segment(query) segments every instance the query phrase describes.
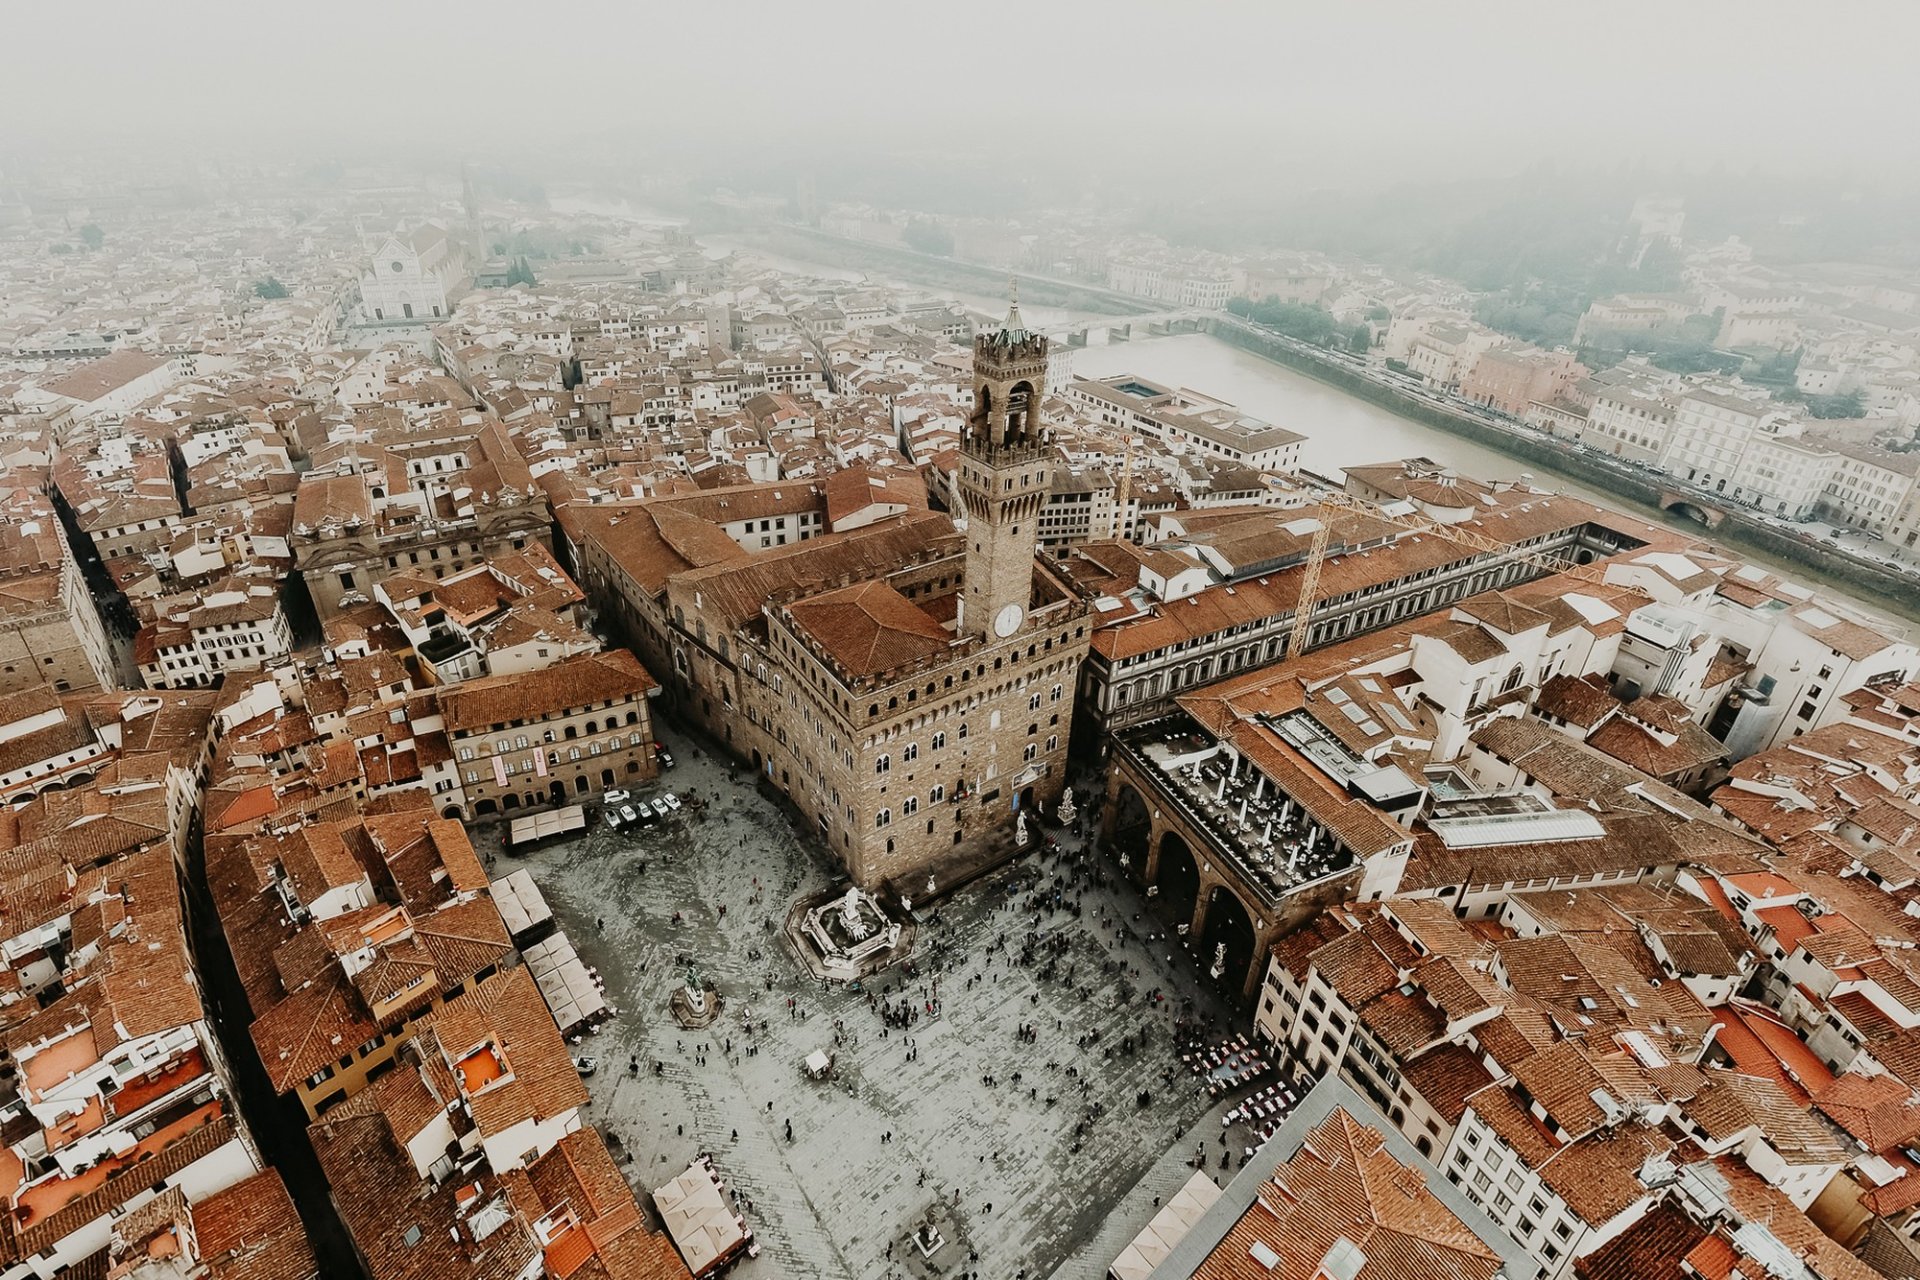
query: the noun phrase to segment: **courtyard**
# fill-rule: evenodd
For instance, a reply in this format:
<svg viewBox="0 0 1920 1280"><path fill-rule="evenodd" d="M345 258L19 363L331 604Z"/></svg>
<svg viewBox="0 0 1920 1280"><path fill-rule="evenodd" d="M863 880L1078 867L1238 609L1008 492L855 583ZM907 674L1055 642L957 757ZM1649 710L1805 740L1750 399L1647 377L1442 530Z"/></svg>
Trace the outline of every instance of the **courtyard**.
<svg viewBox="0 0 1920 1280"><path fill-rule="evenodd" d="M641 794L670 789L705 803L658 826L616 835L595 822L587 836L495 864L496 874L528 865L582 956L601 973L617 1016L575 1050L597 1057L589 1119L606 1132L642 1201L701 1152L710 1152L762 1247L737 1276L873 1280L894 1276L1095 1277L1189 1175L1197 1144L1205 1144L1211 1175L1224 1182L1223 1153L1238 1167L1245 1135L1236 1128L1220 1145L1226 1099L1214 1100L1178 1060L1175 1026L1188 1018L1220 1033L1244 1025L1209 998L1188 1006L1206 982L1129 885L1072 882L1097 864L1080 840L1057 828L1059 851L1031 855L917 912L910 963L873 976L858 992L808 976L779 927L795 900L833 887L837 875L816 840L799 838L784 811L690 739L675 739L679 765ZM701 1032L682 1030L667 1008L690 968L725 1001L718 1020ZM930 1269L906 1239L935 1207L955 1248ZM1035 907L1035 893L1051 894L1057 876L1081 911ZM835 1055L832 1077L811 1080L801 1065L817 1049ZM919 1012L911 1026L888 1026L887 1006Z"/></svg>

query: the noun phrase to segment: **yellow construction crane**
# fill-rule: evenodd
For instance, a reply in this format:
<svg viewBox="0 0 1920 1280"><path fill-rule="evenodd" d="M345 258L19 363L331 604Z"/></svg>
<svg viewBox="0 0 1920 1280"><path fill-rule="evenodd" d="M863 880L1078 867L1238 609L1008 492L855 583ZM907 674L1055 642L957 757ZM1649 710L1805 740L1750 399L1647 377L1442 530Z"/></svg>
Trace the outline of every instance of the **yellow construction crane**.
<svg viewBox="0 0 1920 1280"><path fill-rule="evenodd" d="M1351 511L1396 527L1446 538L1505 559L1515 560L1558 574L1564 574L1586 582L1605 584L1604 570L1553 555L1526 550L1454 524L1445 524L1422 518L1391 515L1370 504L1339 491L1323 491L1316 513L1317 526L1310 546L1289 637L1287 657L1298 657L1304 652L1317 599L1318 587L1329 542L1333 514L1337 511Z"/></svg>

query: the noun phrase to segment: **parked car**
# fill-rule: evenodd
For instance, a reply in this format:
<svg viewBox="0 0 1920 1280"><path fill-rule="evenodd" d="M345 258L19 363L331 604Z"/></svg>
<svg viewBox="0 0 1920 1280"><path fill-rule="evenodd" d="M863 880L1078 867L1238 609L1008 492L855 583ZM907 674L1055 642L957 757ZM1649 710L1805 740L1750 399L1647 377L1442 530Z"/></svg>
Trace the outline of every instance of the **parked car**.
<svg viewBox="0 0 1920 1280"><path fill-rule="evenodd" d="M650 819L642 819L640 812L641 806L629 804L621 807L619 813L623 827L639 824Z"/></svg>
<svg viewBox="0 0 1920 1280"><path fill-rule="evenodd" d="M662 769L672 769L675 765L675 760L667 744L663 742L655 741L654 748L657 762Z"/></svg>
<svg viewBox="0 0 1920 1280"><path fill-rule="evenodd" d="M653 806L643 799L636 799L633 803L632 807L637 816L636 820L642 825L651 825L657 820L658 816Z"/></svg>
<svg viewBox="0 0 1920 1280"><path fill-rule="evenodd" d="M631 797L631 793L624 789L614 789L604 792L601 798L602 804L609 808L616 808L627 803Z"/></svg>
<svg viewBox="0 0 1920 1280"><path fill-rule="evenodd" d="M624 824L617 809L609 808L603 812L603 822L608 829L616 832L622 829Z"/></svg>
<svg viewBox="0 0 1920 1280"><path fill-rule="evenodd" d="M598 1065L597 1058L589 1055L583 1055L573 1059L577 1073L583 1078L592 1077L597 1071Z"/></svg>
<svg viewBox="0 0 1920 1280"><path fill-rule="evenodd" d="M665 792L654 800L655 809L661 812L663 817L670 813L679 811L682 807L682 803L677 796L670 792Z"/></svg>

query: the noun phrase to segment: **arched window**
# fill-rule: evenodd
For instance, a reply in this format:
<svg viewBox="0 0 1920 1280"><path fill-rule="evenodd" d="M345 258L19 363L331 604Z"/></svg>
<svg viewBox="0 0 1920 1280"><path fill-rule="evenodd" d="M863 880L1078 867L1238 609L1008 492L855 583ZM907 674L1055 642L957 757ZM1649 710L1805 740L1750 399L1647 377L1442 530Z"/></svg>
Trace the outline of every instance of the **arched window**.
<svg viewBox="0 0 1920 1280"><path fill-rule="evenodd" d="M943 802L945 795L945 789L944 784L936 784L930 789L929 796L929 803L936 804Z"/></svg>
<svg viewBox="0 0 1920 1280"><path fill-rule="evenodd" d="M917 797L909 796L904 799L902 806L902 812L903 816L910 816L917 812L918 806L918 802Z"/></svg>
<svg viewBox="0 0 1920 1280"><path fill-rule="evenodd" d="M882 808L876 816L876 828L882 828L890 824L892 817L892 813L890 809Z"/></svg>
<svg viewBox="0 0 1920 1280"><path fill-rule="evenodd" d="M891 757L887 754L882 754L876 758L875 765L875 770L876 774L882 774L890 771L891 765Z"/></svg>
<svg viewBox="0 0 1920 1280"><path fill-rule="evenodd" d="M931 749L936 750L943 749L946 743L946 735L943 731L934 733L932 738Z"/></svg>
<svg viewBox="0 0 1920 1280"><path fill-rule="evenodd" d="M903 753L903 762L910 762L917 759L918 751L917 743L910 743L905 746Z"/></svg>

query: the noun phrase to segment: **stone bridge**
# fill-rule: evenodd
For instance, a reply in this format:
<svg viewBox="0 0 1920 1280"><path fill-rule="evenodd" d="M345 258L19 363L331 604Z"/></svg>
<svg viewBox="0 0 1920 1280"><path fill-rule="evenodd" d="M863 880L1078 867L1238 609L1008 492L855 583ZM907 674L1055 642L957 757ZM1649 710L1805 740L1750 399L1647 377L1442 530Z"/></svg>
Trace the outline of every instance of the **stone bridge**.
<svg viewBox="0 0 1920 1280"><path fill-rule="evenodd" d="M1687 491L1663 489L1658 494L1657 503L1662 510L1696 522L1709 529L1718 528L1729 514L1705 499L1702 495Z"/></svg>
<svg viewBox="0 0 1920 1280"><path fill-rule="evenodd" d="M1120 317L1102 318L1051 327L1046 330L1049 337L1076 347L1089 345L1091 334L1104 331L1110 342L1124 342L1139 337L1203 332L1206 319L1214 313L1196 309L1186 309Z"/></svg>

